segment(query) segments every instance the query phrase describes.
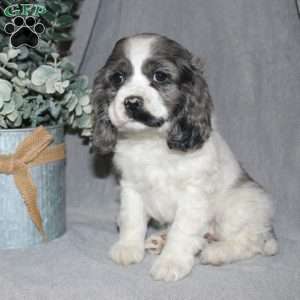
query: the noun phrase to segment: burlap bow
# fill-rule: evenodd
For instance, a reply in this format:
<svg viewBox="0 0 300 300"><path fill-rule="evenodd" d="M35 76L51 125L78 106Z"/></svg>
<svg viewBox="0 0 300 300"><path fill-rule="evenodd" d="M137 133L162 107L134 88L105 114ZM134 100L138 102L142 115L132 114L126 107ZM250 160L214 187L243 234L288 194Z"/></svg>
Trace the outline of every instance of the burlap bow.
<svg viewBox="0 0 300 300"><path fill-rule="evenodd" d="M48 148L49 144L53 141L53 137L44 127L40 126L34 130L32 134L27 137L18 145L15 154L0 154L0 172L9 175L13 175L16 186L22 197L27 208L27 210L32 220L39 232L43 235L44 239L47 239L43 226L42 219L37 204L37 189L33 182L28 168L35 165L44 164L53 161L61 160L65 158L64 144L55 145Z"/></svg>

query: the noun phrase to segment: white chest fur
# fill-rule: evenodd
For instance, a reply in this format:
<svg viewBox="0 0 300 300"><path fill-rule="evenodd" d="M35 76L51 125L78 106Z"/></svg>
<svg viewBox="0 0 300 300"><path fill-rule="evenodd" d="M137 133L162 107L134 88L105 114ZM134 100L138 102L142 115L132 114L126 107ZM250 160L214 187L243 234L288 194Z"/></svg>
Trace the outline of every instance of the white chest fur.
<svg viewBox="0 0 300 300"><path fill-rule="evenodd" d="M114 160L116 167L121 170L122 177L122 181L130 184L140 195L144 203L148 215L161 222L171 222L174 218L176 211L178 201L185 201L184 194L187 186L195 186L200 187L204 177L199 174L206 174L205 169L209 169L209 174L214 171L213 165L215 156L211 143L206 143L205 147L199 151L188 153L184 153L177 151L172 151L167 147L165 138L161 138L157 137L139 137L139 139L120 139L117 145Z"/></svg>

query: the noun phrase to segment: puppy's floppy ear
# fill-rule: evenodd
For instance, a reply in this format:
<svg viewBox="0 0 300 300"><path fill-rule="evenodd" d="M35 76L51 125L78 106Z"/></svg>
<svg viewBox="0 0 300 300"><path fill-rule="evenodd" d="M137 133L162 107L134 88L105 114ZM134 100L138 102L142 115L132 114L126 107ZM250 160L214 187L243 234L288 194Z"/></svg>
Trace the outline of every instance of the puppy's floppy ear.
<svg viewBox="0 0 300 300"><path fill-rule="evenodd" d="M185 61L179 62L178 65L181 75L181 79L180 86L181 94L176 103L171 114L171 126L168 134L167 143L170 149L175 149L185 151L199 149L205 142L209 138L211 130L211 114L213 107L212 101L208 91L208 87L203 77L203 65L200 59L193 57L189 62Z"/></svg>
<svg viewBox="0 0 300 300"><path fill-rule="evenodd" d="M111 122L109 118L108 111L111 96L109 92L107 84L105 78L105 67L104 67L98 71L94 82L92 94L92 100L94 112L94 123L93 140L93 144L97 151L101 154L107 154L113 152L117 139L117 131Z"/></svg>

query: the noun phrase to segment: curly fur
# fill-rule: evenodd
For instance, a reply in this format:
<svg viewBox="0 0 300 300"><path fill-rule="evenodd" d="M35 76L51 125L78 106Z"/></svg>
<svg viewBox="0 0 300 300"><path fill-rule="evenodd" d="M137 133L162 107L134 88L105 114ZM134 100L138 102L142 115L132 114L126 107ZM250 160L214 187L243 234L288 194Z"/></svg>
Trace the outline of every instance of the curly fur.
<svg viewBox="0 0 300 300"><path fill-rule="evenodd" d="M172 124L169 132L167 144L172 149L178 149L185 151L192 149L197 149L201 147L205 141L209 138L211 130L211 114L213 106L208 90L207 85L202 76L202 69L191 64L188 68L186 66L184 72L190 72L191 79L182 85L182 96L177 100L179 100L172 114Z"/></svg>
<svg viewBox="0 0 300 300"><path fill-rule="evenodd" d="M104 79L106 72L105 68L102 68L97 74L96 78L94 82L94 87L92 95L92 103L94 108L95 126L94 125L93 140L94 145L100 154L106 154L110 153L114 150L117 140L117 131L111 122L108 115L108 109L110 104L109 100L113 95L110 94L108 89L106 89L105 84L105 79Z"/></svg>

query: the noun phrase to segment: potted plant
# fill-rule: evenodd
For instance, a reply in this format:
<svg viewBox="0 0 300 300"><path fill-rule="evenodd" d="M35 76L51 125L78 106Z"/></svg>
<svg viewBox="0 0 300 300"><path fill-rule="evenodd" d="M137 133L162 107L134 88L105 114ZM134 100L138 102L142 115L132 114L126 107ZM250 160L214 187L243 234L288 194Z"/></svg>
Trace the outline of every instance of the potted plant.
<svg viewBox="0 0 300 300"><path fill-rule="evenodd" d="M56 33L62 35L51 27L51 23L36 48L32 48L24 46L14 49L9 43L9 37L4 32L0 33L0 248L14 248L25 247L58 237L65 231L65 195L64 180L65 172L64 129L80 130L83 136L90 136L92 124L91 119L92 110L89 96L88 81L85 76L78 76L73 65L68 58L59 54L59 48L53 39ZM51 5L64 5L65 25L69 27L71 20L68 16L72 16L70 10L74 9L69 1L51 1ZM64 19L60 18L61 25ZM0 24L4 22L2 17ZM62 53L67 53L65 49Z"/></svg>

